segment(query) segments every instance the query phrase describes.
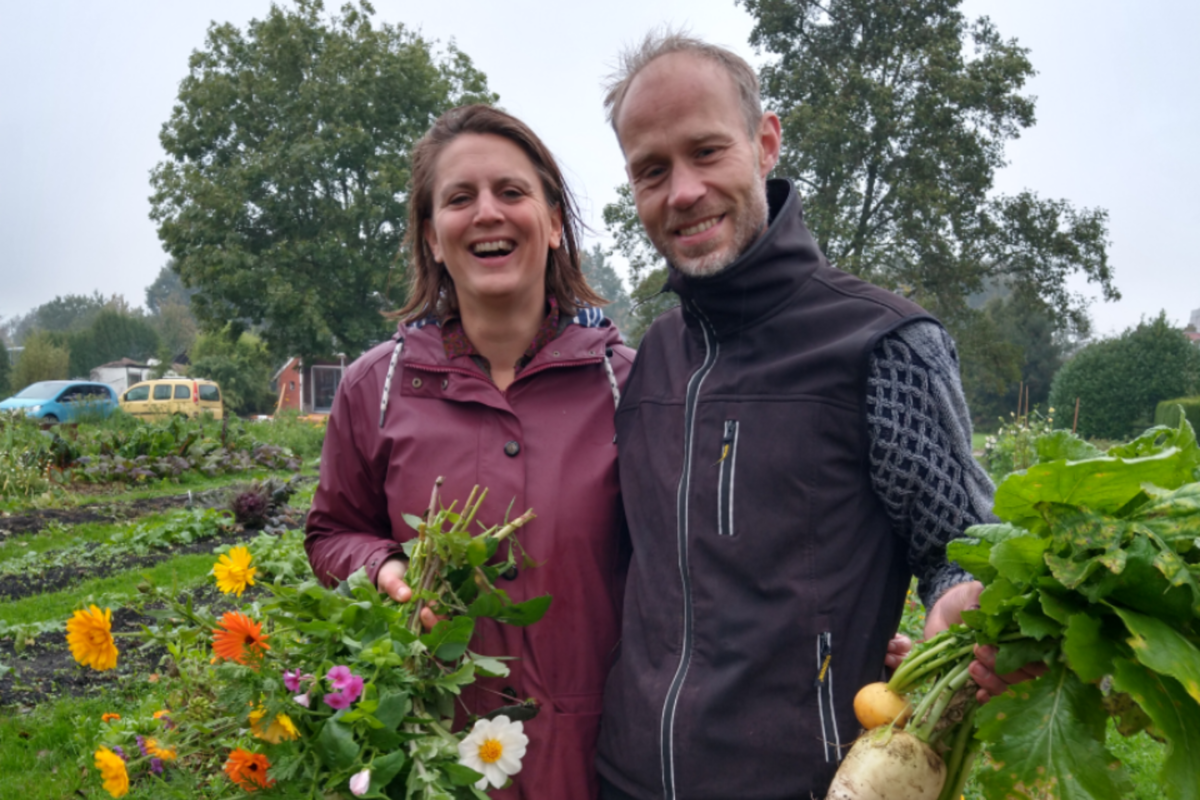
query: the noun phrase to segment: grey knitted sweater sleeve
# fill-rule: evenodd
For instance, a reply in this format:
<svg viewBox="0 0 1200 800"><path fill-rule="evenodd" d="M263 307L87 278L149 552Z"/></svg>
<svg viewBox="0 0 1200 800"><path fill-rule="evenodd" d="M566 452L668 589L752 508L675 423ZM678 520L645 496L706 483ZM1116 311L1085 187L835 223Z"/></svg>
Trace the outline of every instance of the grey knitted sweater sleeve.
<svg viewBox="0 0 1200 800"><path fill-rule="evenodd" d="M940 326L925 320L905 325L879 341L869 359L867 409L872 484L892 520L894 529L907 542L909 563L918 580L918 592L927 610L949 588L972 577L946 558L946 545L973 524L996 521L992 512L993 484L971 454L971 425L959 375L958 359L952 339Z"/></svg>

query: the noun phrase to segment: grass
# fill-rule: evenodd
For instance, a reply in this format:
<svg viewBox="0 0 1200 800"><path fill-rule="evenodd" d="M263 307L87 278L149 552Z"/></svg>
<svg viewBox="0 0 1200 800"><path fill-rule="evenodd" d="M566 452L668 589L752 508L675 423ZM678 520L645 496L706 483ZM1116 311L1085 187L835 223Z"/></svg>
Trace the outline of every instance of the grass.
<svg viewBox="0 0 1200 800"><path fill-rule="evenodd" d="M77 608L86 603L115 606L137 594L137 584L141 582L143 574L149 576L153 583L160 586L177 586L181 589L191 588L202 584L207 580L215 559L211 553L201 553L173 558L148 568L122 572L106 578L88 580L71 590L38 595L7 603L0 603L0 621L12 625L19 625L65 619Z"/></svg>
<svg viewBox="0 0 1200 800"><path fill-rule="evenodd" d="M113 534L124 530L136 524L157 524L165 522L172 516L171 512L149 514L135 519L112 523L85 523L69 526L58 523L52 523L35 535L30 536L12 537L0 543L0 562L25 555L32 552L45 552L62 549L75 545L92 542L103 544L109 542Z"/></svg>

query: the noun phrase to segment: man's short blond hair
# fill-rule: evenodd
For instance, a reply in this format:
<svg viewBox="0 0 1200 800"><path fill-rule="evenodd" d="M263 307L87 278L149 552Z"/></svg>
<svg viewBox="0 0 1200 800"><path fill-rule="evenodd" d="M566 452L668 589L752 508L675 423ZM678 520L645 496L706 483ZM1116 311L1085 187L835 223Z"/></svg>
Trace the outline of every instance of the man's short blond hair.
<svg viewBox="0 0 1200 800"><path fill-rule="evenodd" d="M749 63L732 51L677 31L662 29L649 32L641 43L624 51L619 57L619 66L606 82L605 106L607 117L615 133L620 113L626 94L635 77L650 63L660 57L675 53L688 53L715 63L725 70L736 87L748 135L753 139L757 133L763 115L758 77Z"/></svg>

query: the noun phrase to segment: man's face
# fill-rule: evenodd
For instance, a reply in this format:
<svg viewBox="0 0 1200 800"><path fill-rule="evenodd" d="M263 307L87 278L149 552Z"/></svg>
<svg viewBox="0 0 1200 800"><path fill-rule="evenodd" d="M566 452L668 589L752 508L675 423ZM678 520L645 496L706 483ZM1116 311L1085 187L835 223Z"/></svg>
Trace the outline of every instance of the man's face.
<svg viewBox="0 0 1200 800"><path fill-rule="evenodd" d="M748 134L733 80L723 68L707 59L686 53L675 53L655 59L640 72L629 87L616 124L640 218L654 246L678 269L691 276L712 275L728 266L755 241L766 225L768 215L764 180L779 156L780 128L776 115L765 113L753 138Z"/></svg>

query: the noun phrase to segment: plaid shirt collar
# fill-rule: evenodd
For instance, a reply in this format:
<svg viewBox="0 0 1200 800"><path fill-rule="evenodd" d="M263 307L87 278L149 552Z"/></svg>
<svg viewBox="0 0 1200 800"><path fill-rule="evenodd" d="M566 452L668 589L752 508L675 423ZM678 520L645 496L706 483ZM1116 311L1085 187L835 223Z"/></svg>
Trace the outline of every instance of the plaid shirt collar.
<svg viewBox="0 0 1200 800"><path fill-rule="evenodd" d="M490 364L476 349L467 336L459 316L451 316L441 323L441 328L443 345L448 360L461 356L470 356L490 374ZM560 314L556 299L552 296L547 296L547 304L549 309L531 343L515 366L517 373L529 363L545 345L557 337L560 330Z"/></svg>

